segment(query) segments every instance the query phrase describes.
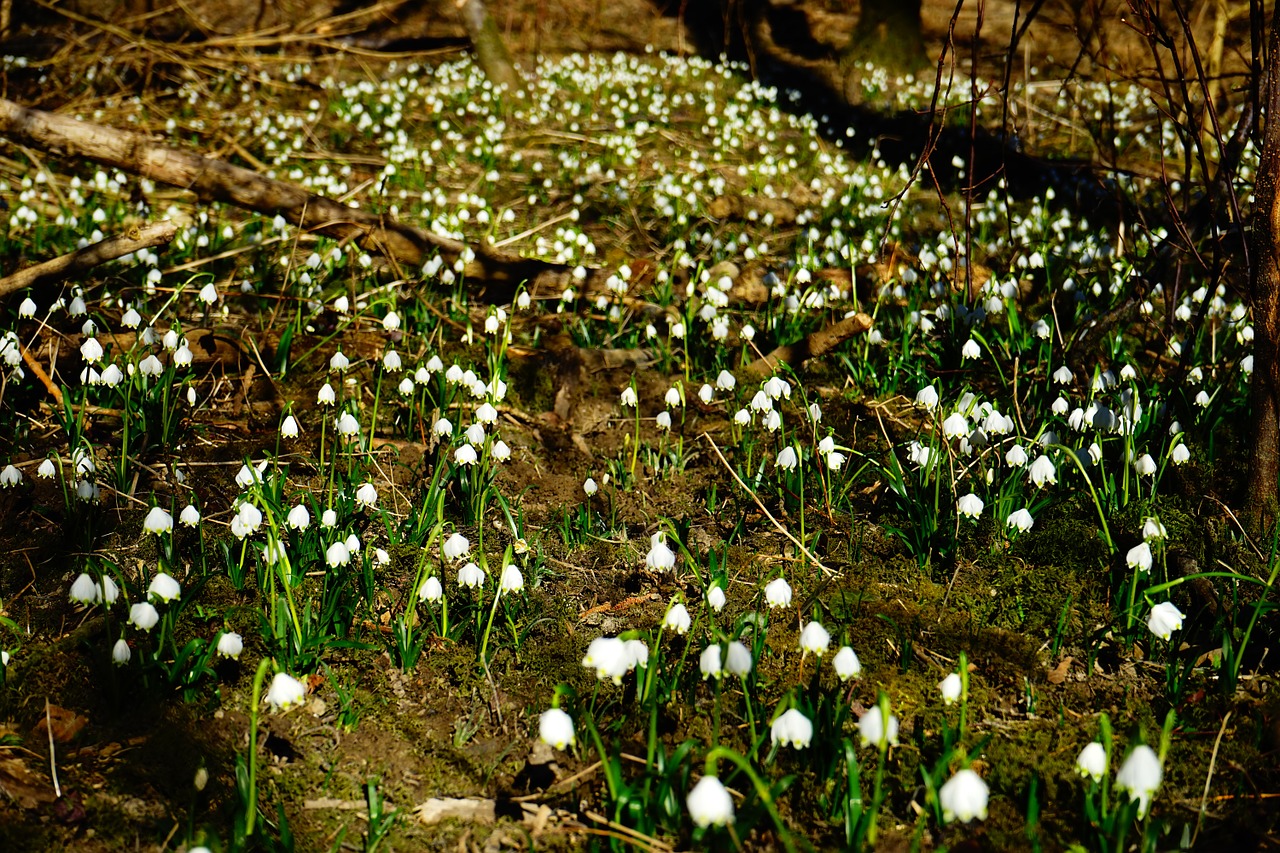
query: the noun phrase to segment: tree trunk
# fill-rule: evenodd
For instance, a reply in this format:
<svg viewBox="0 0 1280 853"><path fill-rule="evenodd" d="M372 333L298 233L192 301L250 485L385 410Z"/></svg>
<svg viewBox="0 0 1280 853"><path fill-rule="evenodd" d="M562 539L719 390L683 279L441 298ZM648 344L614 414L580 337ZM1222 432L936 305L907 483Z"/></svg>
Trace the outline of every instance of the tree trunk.
<svg viewBox="0 0 1280 853"><path fill-rule="evenodd" d="M477 63L490 81L496 86L505 86L508 91L513 92L523 89L523 79L517 69L496 25L483 0L459 0L458 6L464 27L475 51Z"/></svg>
<svg viewBox="0 0 1280 853"><path fill-rule="evenodd" d="M1280 307L1280 143L1280 3L1274 7L1265 60L1265 80L1261 96L1266 110L1258 119L1264 120L1262 149L1256 179L1250 237L1252 265L1250 283L1254 329L1254 369L1251 393L1254 422L1254 443L1247 498L1247 516L1255 530L1261 530L1276 522L1278 478L1280 474Z"/></svg>
<svg viewBox="0 0 1280 853"><path fill-rule="evenodd" d="M268 215L282 215L296 226L340 239L358 239L364 247L415 268L437 252L451 265L466 254L469 258L465 273L469 280L486 285L484 297L496 302L508 302L521 282L557 293L572 281L569 266L507 254L482 245L469 248L465 243L399 222L382 214L349 206L294 185L262 176L250 170L155 143L145 136L25 107L0 98L0 136L42 150L83 158L192 192L204 199L220 201ZM590 285L599 271L592 270L586 284Z"/></svg>
<svg viewBox="0 0 1280 853"><path fill-rule="evenodd" d="M891 74L918 71L928 63L922 32L922 0L862 0L858 22L850 41L842 53L841 64L847 76L861 64L869 61L888 70Z"/></svg>

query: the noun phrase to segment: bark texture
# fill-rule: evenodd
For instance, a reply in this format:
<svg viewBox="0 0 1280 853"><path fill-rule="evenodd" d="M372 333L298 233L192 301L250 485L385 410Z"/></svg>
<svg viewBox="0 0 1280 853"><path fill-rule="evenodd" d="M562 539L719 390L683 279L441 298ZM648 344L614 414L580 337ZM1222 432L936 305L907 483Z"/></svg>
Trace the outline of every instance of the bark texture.
<svg viewBox="0 0 1280 853"><path fill-rule="evenodd" d="M523 89L523 79L518 71L497 27L483 0L459 0L459 11L466 31L475 53L477 63L494 86L505 86L507 90L512 92Z"/></svg>
<svg viewBox="0 0 1280 853"><path fill-rule="evenodd" d="M1249 479L1247 509L1249 519L1257 530L1275 523L1278 479L1280 475L1280 309L1280 117L1280 3L1274 7L1266 54L1265 81L1262 92L1264 109L1263 144L1256 180L1250 239L1252 261L1250 285L1255 332L1253 381L1251 390L1255 438Z"/></svg>
<svg viewBox="0 0 1280 853"><path fill-rule="evenodd" d="M220 201L268 215L281 215L298 227L337 238L357 240L363 247L415 268L437 252L450 264L467 257L465 276L482 286L482 295L495 301L508 301L520 283L557 292L570 284L571 267L512 255L482 245L474 246L409 225L372 211L354 208L286 182L274 180L247 169L162 145L141 134L80 121L56 114L27 108L0 98L0 135L19 143L66 156L79 157L194 192L203 199ZM591 287L600 271L593 271L585 284Z"/></svg>
<svg viewBox="0 0 1280 853"><path fill-rule="evenodd" d="M847 74L855 70L856 65L870 61L893 72L917 71L928 63L922 32L922 0L862 0L858 23L850 41L842 54L841 63Z"/></svg>
<svg viewBox="0 0 1280 853"><path fill-rule="evenodd" d="M0 298L20 290L65 279L103 263L142 249L168 244L176 235L176 225L168 220L162 220L89 245L76 251L24 269L0 280Z"/></svg>

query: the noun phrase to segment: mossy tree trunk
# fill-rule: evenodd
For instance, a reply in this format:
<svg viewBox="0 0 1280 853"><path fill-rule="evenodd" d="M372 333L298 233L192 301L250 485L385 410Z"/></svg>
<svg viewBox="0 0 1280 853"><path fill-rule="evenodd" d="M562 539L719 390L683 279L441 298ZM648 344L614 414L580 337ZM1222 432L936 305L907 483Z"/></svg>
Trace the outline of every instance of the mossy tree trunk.
<svg viewBox="0 0 1280 853"><path fill-rule="evenodd" d="M1254 445L1248 490L1248 517L1257 530L1276 522L1278 479L1280 475L1280 191L1280 26L1280 4L1275 5L1265 57L1261 121L1266 121L1262 132L1263 144L1255 185L1250 238L1251 261L1250 286L1255 331L1253 376L1251 393L1254 422Z"/></svg>
<svg viewBox="0 0 1280 853"><path fill-rule="evenodd" d="M463 24L476 55L477 62L489 80L496 86L505 86L507 90L513 92L523 89L523 79L518 71L484 0L460 0L458 7Z"/></svg>
<svg viewBox="0 0 1280 853"><path fill-rule="evenodd" d="M842 66L847 70L856 65L870 61L895 73L917 71L928 62L922 32L922 0L862 0L858 23L841 57Z"/></svg>

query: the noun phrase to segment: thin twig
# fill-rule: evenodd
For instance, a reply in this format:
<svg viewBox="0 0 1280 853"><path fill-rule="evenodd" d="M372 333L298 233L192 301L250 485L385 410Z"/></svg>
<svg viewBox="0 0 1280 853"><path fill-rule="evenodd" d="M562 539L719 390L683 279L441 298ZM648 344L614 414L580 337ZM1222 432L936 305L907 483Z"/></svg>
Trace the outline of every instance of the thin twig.
<svg viewBox="0 0 1280 853"><path fill-rule="evenodd" d="M1207 773L1196 823L1191 839L1190 847L1194 848L1207 808L1208 798L1220 745L1230 718L1233 712L1228 710L1223 719L1219 732L1215 741Z"/></svg>
<svg viewBox="0 0 1280 853"><path fill-rule="evenodd" d="M800 541L794 536L773 516L756 495L737 474L731 467L712 437L705 431L700 434L711 446L717 457L725 468L742 489L751 497L757 506L776 528L780 532L800 550L815 565L825 573L832 576L840 574L825 565Z"/></svg>
<svg viewBox="0 0 1280 853"><path fill-rule="evenodd" d="M56 763L55 742L52 729L51 718L51 707L48 699L46 696L46 728L48 736L50 755L50 765L52 781L55 793L59 799L62 795L56 769Z"/></svg>

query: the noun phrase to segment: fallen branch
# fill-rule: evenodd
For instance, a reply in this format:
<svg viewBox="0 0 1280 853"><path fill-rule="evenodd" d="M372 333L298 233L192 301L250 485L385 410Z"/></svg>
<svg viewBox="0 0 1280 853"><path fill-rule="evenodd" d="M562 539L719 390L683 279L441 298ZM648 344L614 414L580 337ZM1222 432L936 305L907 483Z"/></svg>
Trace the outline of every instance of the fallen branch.
<svg viewBox="0 0 1280 853"><path fill-rule="evenodd" d="M746 377L753 381L761 381L774 374L780 364L785 364L797 371L804 361L822 356L853 336L866 332L874 325L871 317L863 313L857 313L820 330L814 332L795 344L780 346L742 369Z"/></svg>
<svg viewBox="0 0 1280 853"><path fill-rule="evenodd" d="M139 250L170 243L176 234L176 226L171 220L163 220L141 227L135 227L126 233L107 238L70 253L19 271L5 278L0 278L0 298L23 289L62 280L101 264Z"/></svg>
<svg viewBox="0 0 1280 853"><path fill-rule="evenodd" d="M202 199L219 201L272 216L280 215L298 227L342 240L357 239L362 247L416 267L438 252L450 265L467 253L469 260L464 271L467 278L492 288L490 295L499 300L513 294L519 284L559 291L571 284L570 266L508 254L484 245L470 246L466 243L398 222L388 216L358 208L226 162L167 147L143 135L28 108L0 98L0 134L13 141L68 156L81 157L149 179L194 192ZM592 269L584 286L603 274Z"/></svg>

